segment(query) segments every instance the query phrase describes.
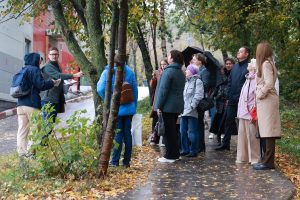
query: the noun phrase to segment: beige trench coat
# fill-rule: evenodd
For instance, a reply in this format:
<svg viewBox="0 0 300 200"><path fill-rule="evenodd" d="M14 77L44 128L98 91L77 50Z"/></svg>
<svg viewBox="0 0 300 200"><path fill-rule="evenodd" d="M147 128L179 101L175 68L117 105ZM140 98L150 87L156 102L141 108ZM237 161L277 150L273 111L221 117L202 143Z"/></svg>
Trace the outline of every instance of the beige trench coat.
<svg viewBox="0 0 300 200"><path fill-rule="evenodd" d="M256 92L257 114L259 131L262 138L274 137L278 138L281 137L280 115L279 112L279 97L276 92L275 87L275 82L277 78L277 70L273 62L269 61L264 61L262 68L262 77L256 77L257 85Z"/></svg>

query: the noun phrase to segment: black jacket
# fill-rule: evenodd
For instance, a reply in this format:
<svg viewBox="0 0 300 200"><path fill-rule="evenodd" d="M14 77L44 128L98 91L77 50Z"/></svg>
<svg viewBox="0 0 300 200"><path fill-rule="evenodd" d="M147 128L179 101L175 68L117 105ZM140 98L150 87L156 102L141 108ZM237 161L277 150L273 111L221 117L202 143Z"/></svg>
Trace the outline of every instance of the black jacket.
<svg viewBox="0 0 300 200"><path fill-rule="evenodd" d="M237 105L238 103L241 91L241 90L246 79L245 76L248 72L247 68L248 64L248 59L245 60L234 65L228 78L228 96L227 94L228 105Z"/></svg>

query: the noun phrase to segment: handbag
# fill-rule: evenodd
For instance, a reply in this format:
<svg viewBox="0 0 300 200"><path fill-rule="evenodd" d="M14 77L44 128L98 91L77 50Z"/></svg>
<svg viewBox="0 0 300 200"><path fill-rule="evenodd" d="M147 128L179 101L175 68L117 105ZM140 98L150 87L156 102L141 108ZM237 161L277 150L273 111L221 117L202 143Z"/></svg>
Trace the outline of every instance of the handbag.
<svg viewBox="0 0 300 200"><path fill-rule="evenodd" d="M163 119L162 114L159 114L158 116L158 120L155 126L155 131L156 131L158 136L164 136L165 134L165 128Z"/></svg>
<svg viewBox="0 0 300 200"><path fill-rule="evenodd" d="M204 97L204 98L200 100L198 104L197 109L198 112L202 112L208 110L213 107L214 107L214 102L213 98L209 97Z"/></svg>
<svg viewBox="0 0 300 200"><path fill-rule="evenodd" d="M122 86L121 95L120 104L123 105L121 104L126 104L130 103L134 101L133 93L131 85L127 82L125 82L127 81L123 82Z"/></svg>
<svg viewBox="0 0 300 200"><path fill-rule="evenodd" d="M254 106L250 111L251 121L257 121L257 115L256 106Z"/></svg>
<svg viewBox="0 0 300 200"><path fill-rule="evenodd" d="M207 97L204 96L204 98L202 98L199 102L197 106L197 111L198 113L201 112L208 110L213 107L214 107L214 101L212 97L213 93L215 92L212 92L212 95L211 95ZM195 80L195 84L196 86L196 82Z"/></svg>

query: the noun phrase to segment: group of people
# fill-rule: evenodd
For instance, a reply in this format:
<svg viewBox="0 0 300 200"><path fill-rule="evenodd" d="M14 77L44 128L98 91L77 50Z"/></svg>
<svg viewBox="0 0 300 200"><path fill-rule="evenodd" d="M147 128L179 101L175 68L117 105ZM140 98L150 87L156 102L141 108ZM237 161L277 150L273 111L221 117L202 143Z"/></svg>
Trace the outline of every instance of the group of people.
<svg viewBox="0 0 300 200"><path fill-rule="evenodd" d="M28 157L32 156L32 152L29 152L30 144L28 146L28 137L30 129L30 118L33 112L41 109L43 105L49 104L54 107L53 111L50 113L44 113L44 118L50 118L54 121L58 113L64 112L64 108L65 100L63 89L63 81L71 78L78 77L82 76L83 72L78 72L74 74L63 74L58 62L59 56L59 51L56 47L52 47L49 51L48 56L49 60L46 64L41 66L43 59L38 53L30 53L24 56L24 65L21 70L22 70L24 78L23 79L31 89L30 93L28 95L20 97L17 100L18 130L17 135L17 151L20 157ZM45 140L47 139L47 135L45 135ZM40 93L41 91L45 91L41 94Z"/></svg>
<svg viewBox="0 0 300 200"><path fill-rule="evenodd" d="M155 92L152 98L152 110L151 117L153 118L152 129L151 144L158 144L159 140L155 127L159 117L163 119L165 130L162 141L166 150L164 156L158 159L159 162L163 162L172 163L180 159L180 156L192 157L196 157L199 152L205 152L204 125L204 111L197 109L197 106L203 97L214 97L215 102L215 106L209 110L211 121L210 132L217 134L218 147L214 150L219 151L230 150L231 135L238 135L236 163L250 163L255 170L273 169L275 165L274 163L275 147L275 139L280 138L279 93L275 86L278 79L277 72L273 58L273 53L272 48L269 43L263 42L257 45L256 54L256 59L249 63L250 53L250 49L246 46L241 47L237 54L238 63L235 64L234 59L228 57L225 61L225 66L221 71L222 76L221 81L216 81L216 76L212 76L210 71L205 67L206 59L204 55L200 53L194 55L187 68L183 68L184 60L182 53L176 50L172 50L169 54L168 58L161 61L161 65L159 70L154 72L150 85ZM176 123L180 117L179 124L179 131ZM225 135L221 142L221 134Z"/></svg>
<svg viewBox="0 0 300 200"><path fill-rule="evenodd" d="M205 128L204 121L205 111L197 109L199 102L205 97L214 97L214 107L208 110L211 118L210 132L217 134L217 141L219 145L215 150L219 151L230 150L231 135L238 135L236 163L251 163L256 170L274 168L275 140L280 137L279 99L275 84L277 77L277 70L272 57L274 53L269 43L263 42L257 45L256 54L256 62L249 63L250 49L245 46L241 47L237 54L238 64L231 58L225 59L225 66L221 71L219 79L205 67L206 57L200 53L195 54L187 67L183 67L184 58L181 52L177 50L170 51L167 59L163 59L158 70L154 71L150 85L153 91L152 100L152 110L151 117L153 118L151 144L158 144L160 138L154 130L159 117L164 121L165 132L162 141L166 150L164 156L158 159L159 162L173 163L182 156L191 157L196 157L198 153L206 151L205 140ZM63 74L58 63L59 53L56 47L50 49L48 56L49 60L40 70L41 58L38 53L32 53L25 56L25 64L26 76L32 87L31 94L18 99L17 110L19 126L17 137L17 150L20 156L28 155L27 140L29 129L29 122L31 113L46 104L51 104L55 110L50 114L54 121L57 113L64 112L65 101L62 81L68 79L82 76L82 71L75 74ZM133 116L137 111L138 90L134 72L125 64L124 71L123 85L127 84L125 93L127 101L122 101L123 89L121 96L121 103L118 114L115 139L116 143L109 166L119 166L123 142L125 146L124 157L122 164L126 167L130 166L132 147L131 125ZM108 69L107 65L97 84L97 92L104 101ZM115 73L113 73L112 82L112 88L114 87ZM225 135L221 142L221 134ZM40 96L40 91L46 91ZM114 72L118 69L114 66Z"/></svg>

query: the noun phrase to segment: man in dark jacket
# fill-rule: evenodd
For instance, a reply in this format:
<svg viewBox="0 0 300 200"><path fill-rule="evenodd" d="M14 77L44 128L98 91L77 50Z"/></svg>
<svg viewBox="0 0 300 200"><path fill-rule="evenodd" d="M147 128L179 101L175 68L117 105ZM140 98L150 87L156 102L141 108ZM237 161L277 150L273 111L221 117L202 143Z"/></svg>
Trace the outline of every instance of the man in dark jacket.
<svg viewBox="0 0 300 200"><path fill-rule="evenodd" d="M59 55L59 51L56 47L52 47L49 52L48 56L49 60L42 69L43 76L45 80L54 79L56 80L61 79L61 82L58 87L53 88L43 93L42 98L42 106L43 106L48 103L55 107L55 111L49 114L49 116L53 116L53 120L55 120L57 113L62 113L64 112L64 108L65 100L63 89L63 84L64 80L70 79L76 77L81 77L83 72L79 72L75 74L63 74L58 62Z"/></svg>
<svg viewBox="0 0 300 200"><path fill-rule="evenodd" d="M238 63L234 65L228 78L228 92L226 104L225 117L224 136L221 147L216 148L216 150L221 151L226 150L230 150L230 145L231 135L237 135L237 126L235 120L235 119L237 115L238 103L240 95L241 90L245 81L245 76L248 72L247 68L249 59L250 51L249 47L244 46L239 49L239 50L237 54L237 57L239 61Z"/></svg>
<svg viewBox="0 0 300 200"><path fill-rule="evenodd" d="M41 100L39 95L40 91L47 90L59 84L60 81L52 80L45 81L42 76L39 68L41 60L40 55L36 53L31 53L24 56L25 64L23 68L25 71L24 75L24 79L30 83L27 85L31 87L31 91L28 95L18 98L17 105L18 122L19 128L18 126L17 141L17 151L20 156L27 156L27 145L28 141L27 139L29 132L29 127L30 115L35 111L41 109Z"/></svg>

